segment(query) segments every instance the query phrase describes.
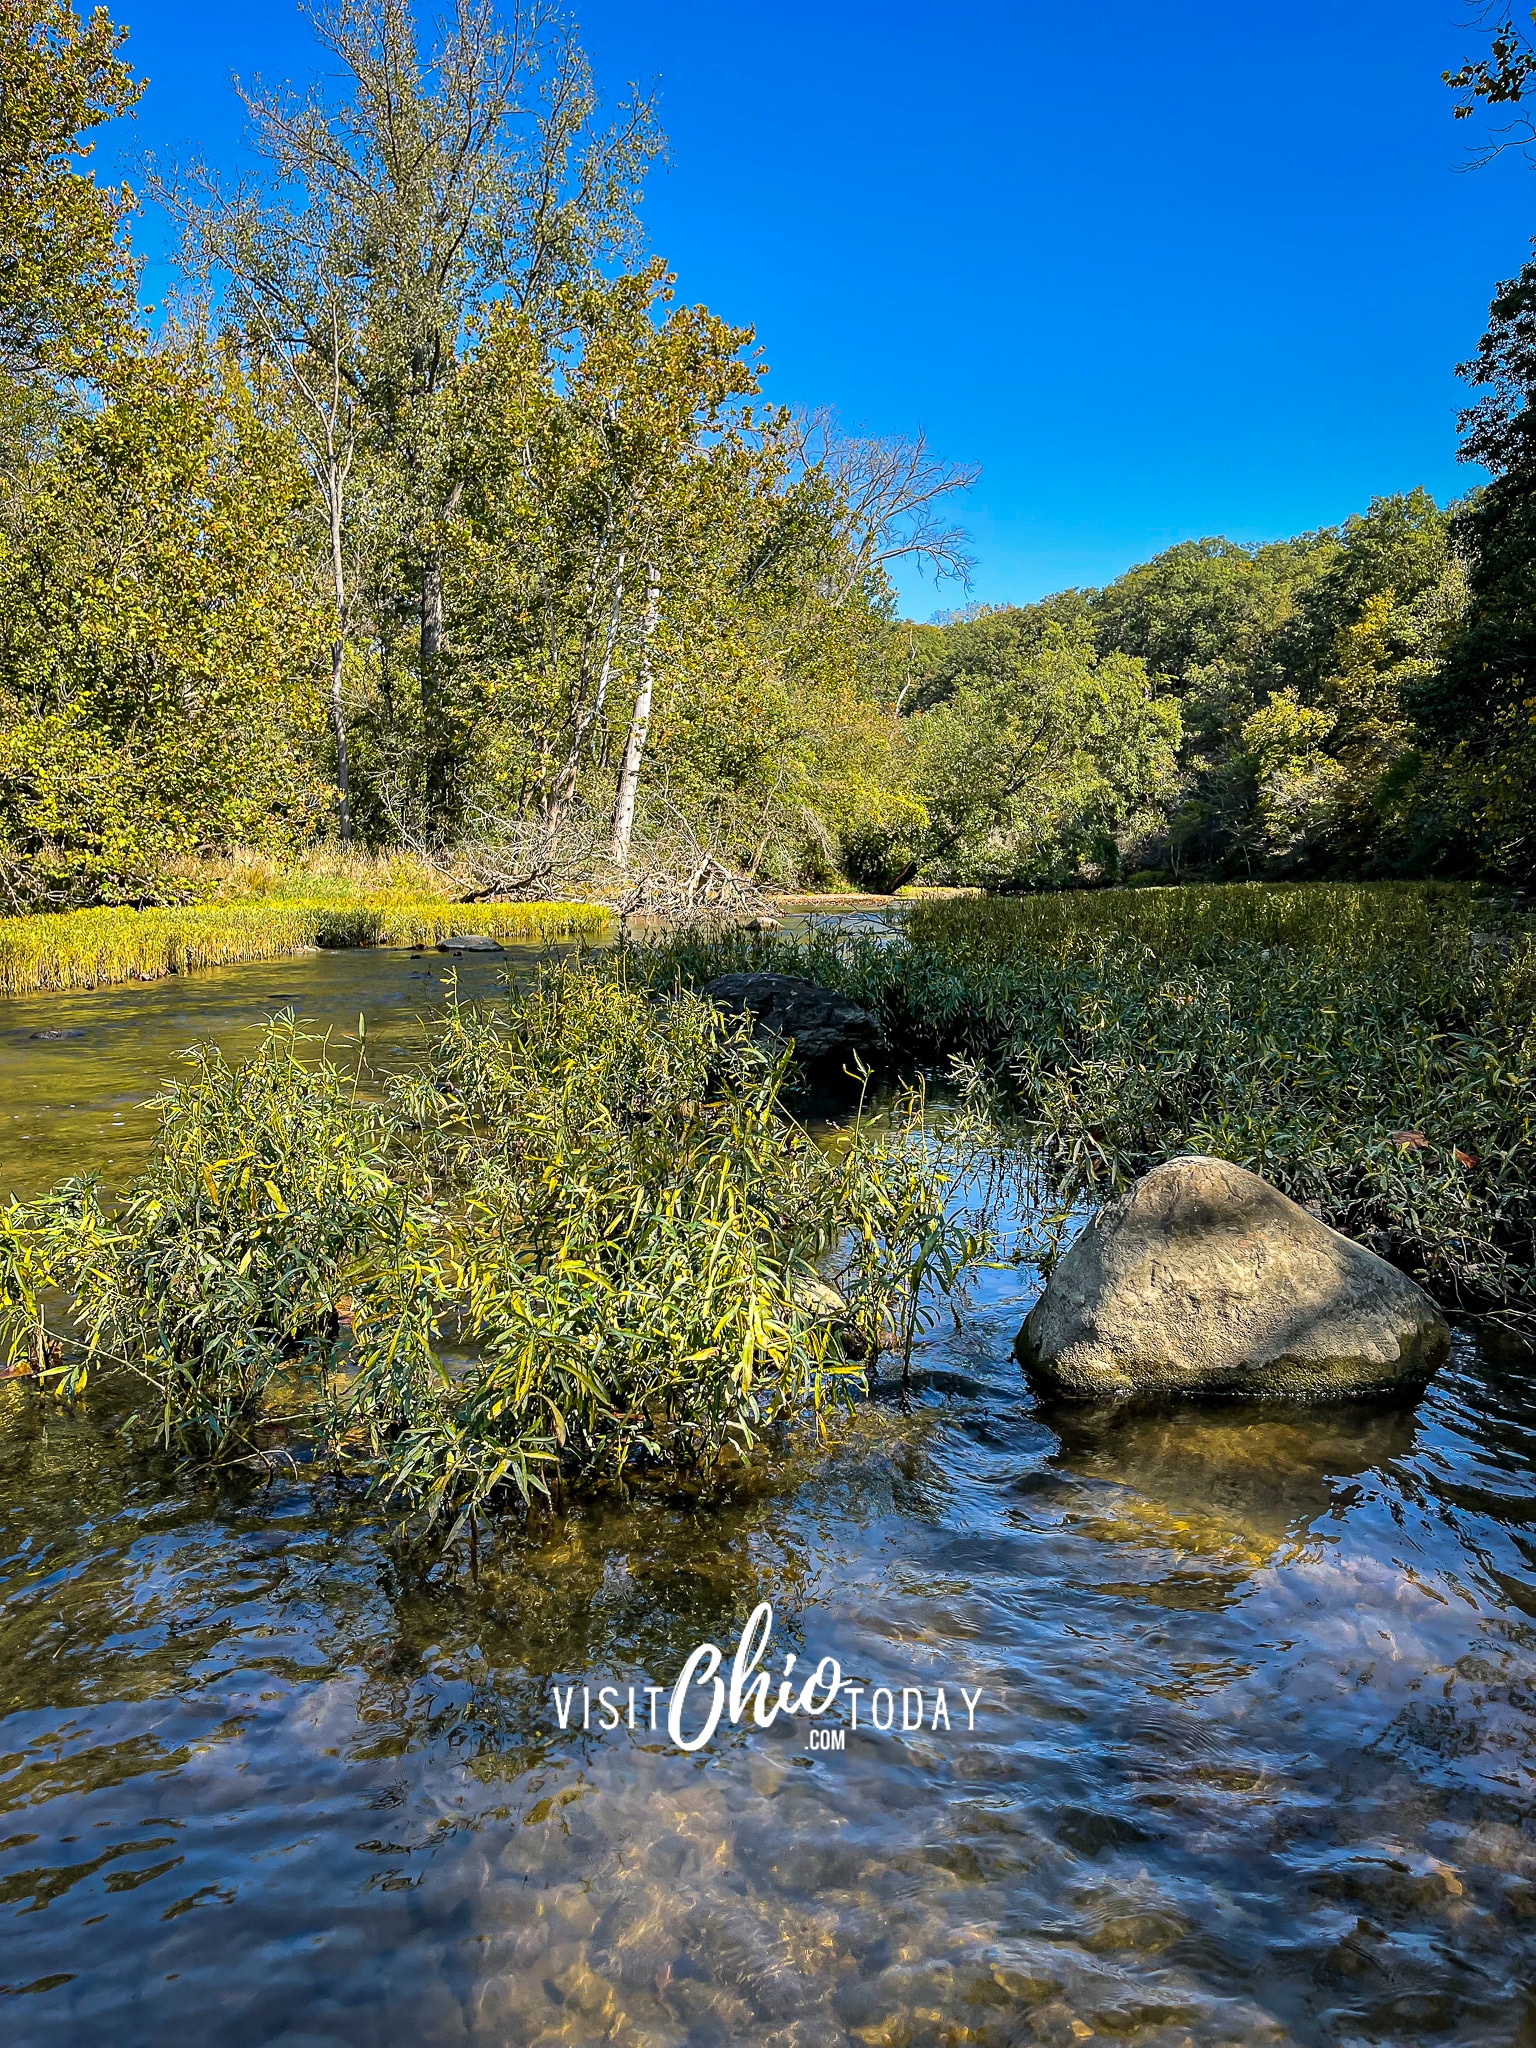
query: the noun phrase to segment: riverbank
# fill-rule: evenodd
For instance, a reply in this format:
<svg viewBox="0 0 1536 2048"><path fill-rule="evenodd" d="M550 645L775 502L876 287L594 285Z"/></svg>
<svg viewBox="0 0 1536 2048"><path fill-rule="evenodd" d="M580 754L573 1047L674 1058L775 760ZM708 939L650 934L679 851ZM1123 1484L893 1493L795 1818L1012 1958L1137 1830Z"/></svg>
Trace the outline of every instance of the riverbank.
<svg viewBox="0 0 1536 2048"><path fill-rule="evenodd" d="M934 1067L956 1057L982 1062L1005 1093L1025 1141L1051 1166L1066 1199L1099 1201L1164 1158L1206 1151L1258 1171L1340 1230L1391 1256L1451 1306L1536 1312L1536 943L1530 917L1498 906L1470 887L1438 883L1313 884L1110 890L1020 898L913 902L894 938L826 928L804 937L680 939L653 949L651 973L692 984L753 966L809 976L850 996L877 1016L893 1062Z"/></svg>
<svg viewBox="0 0 1536 2048"><path fill-rule="evenodd" d="M0 919L0 993L11 996L54 990L87 990L214 966L282 958L314 948L433 945L458 932L477 931L506 944L603 938L611 916L602 906L576 903L488 903L469 906L391 893L339 901L265 901L144 910L108 908Z"/></svg>

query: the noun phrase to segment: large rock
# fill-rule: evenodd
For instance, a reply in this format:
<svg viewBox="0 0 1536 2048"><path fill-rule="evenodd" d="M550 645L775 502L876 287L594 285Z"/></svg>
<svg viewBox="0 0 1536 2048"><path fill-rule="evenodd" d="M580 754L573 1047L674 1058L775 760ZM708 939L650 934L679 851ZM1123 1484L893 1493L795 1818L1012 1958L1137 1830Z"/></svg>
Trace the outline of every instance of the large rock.
<svg viewBox="0 0 1536 2048"><path fill-rule="evenodd" d="M1450 1329L1429 1296L1395 1267L1323 1224L1258 1176L1223 1160L1187 1155L1157 1167L1093 1219L1059 1261L1019 1334L1015 1353L1038 1385L1073 1400L1178 1393L1330 1398L1373 1393L1426 1381L1447 1356Z"/></svg>
<svg viewBox="0 0 1536 2048"><path fill-rule="evenodd" d="M848 998L806 980L769 972L744 972L720 976L702 989L703 996L725 1012L750 1018L754 1039L772 1044L791 1043L801 1064L814 1068L848 1063L856 1056L868 1060L879 1046L880 1034L875 1018Z"/></svg>
<svg viewBox="0 0 1536 2048"><path fill-rule="evenodd" d="M437 944L437 950L454 953L501 953L505 950L501 943L489 935L480 933L451 934Z"/></svg>

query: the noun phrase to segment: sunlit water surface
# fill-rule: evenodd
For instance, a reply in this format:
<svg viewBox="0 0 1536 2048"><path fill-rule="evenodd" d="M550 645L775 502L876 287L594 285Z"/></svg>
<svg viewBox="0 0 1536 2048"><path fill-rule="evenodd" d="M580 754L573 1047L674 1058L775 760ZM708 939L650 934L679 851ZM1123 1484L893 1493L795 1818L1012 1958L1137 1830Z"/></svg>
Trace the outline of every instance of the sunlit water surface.
<svg viewBox="0 0 1536 2048"><path fill-rule="evenodd" d="M1536 2043L1533 1546L1536 1404L1528 1363L1459 1334L1452 1362L1417 1407L1050 1415L1035 1407L1007 1353L1035 1277L1015 1267L983 1275L961 1332L935 1331L920 1352L911 1403L881 1390L821 1453L793 1445L717 1499L645 1494L581 1507L482 1550L478 1583L459 1562L408 1563L369 1514L298 1477L215 1489L123 1451L106 1416L67 1415L16 1384L0 1391L0 2041L315 2048L360 2044L832 2044ZM281 997L320 1025L405 1045L438 960L354 953L0 1009L7 1185L31 1187L87 1165L118 1174L143 1154L143 1097L190 1039L213 1034L238 1053ZM559 1731L551 1686L669 1684L695 1642L730 1645L757 1600L774 1602L776 1655L832 1656L867 1686L982 1689L975 1729L851 1734L844 1754L812 1753L802 1721L722 1734L691 1758L647 1730ZM44 1027L85 1029L84 1040L32 1041Z"/></svg>

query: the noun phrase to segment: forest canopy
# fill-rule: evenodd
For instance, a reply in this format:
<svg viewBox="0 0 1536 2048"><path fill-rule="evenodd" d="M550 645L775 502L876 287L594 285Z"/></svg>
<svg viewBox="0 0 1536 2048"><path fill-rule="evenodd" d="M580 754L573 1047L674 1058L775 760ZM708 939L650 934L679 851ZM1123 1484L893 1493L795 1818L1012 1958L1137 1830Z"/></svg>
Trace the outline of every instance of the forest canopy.
<svg viewBox="0 0 1536 2048"><path fill-rule="evenodd" d="M343 840L446 859L468 843L501 847L504 886L533 890L572 845L622 870L639 844L676 832L774 886L1064 886L1128 876L1479 874L1523 882L1531 868L1536 536L1536 264L1499 288L1469 379L1464 450L1493 480L1448 508L1420 490L1380 497L1338 526L1263 545L1185 540L1099 589L902 620L891 575L903 561L966 586L972 565L956 506L980 472L913 435L878 437L768 403L755 334L688 302L641 234L642 190L662 139L644 98L604 108L571 25L543 6L505 12L468 0L428 40L404 0L336 0L315 18L325 79L302 95L242 91L261 174L232 187L201 163L152 172L147 190L179 226L184 293L152 334L131 239L137 197L90 174L91 135L140 98L120 25L55 0L17 0L0 37L0 908L174 901L199 856Z"/></svg>

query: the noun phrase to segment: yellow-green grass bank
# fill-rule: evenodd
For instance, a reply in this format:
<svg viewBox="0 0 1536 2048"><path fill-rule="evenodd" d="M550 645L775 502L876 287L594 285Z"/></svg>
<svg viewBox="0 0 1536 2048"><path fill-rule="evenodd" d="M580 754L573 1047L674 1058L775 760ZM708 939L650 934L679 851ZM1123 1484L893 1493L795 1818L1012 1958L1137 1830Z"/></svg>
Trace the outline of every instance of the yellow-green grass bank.
<svg viewBox="0 0 1536 2048"><path fill-rule="evenodd" d="M479 932L503 942L599 941L607 932L610 915L602 906L578 903L498 903L467 906L441 901L391 898L342 904L291 902L150 909L105 908L0 919L0 995L16 996L40 991L95 988L214 966L276 958L316 948L428 945L458 933Z"/></svg>

